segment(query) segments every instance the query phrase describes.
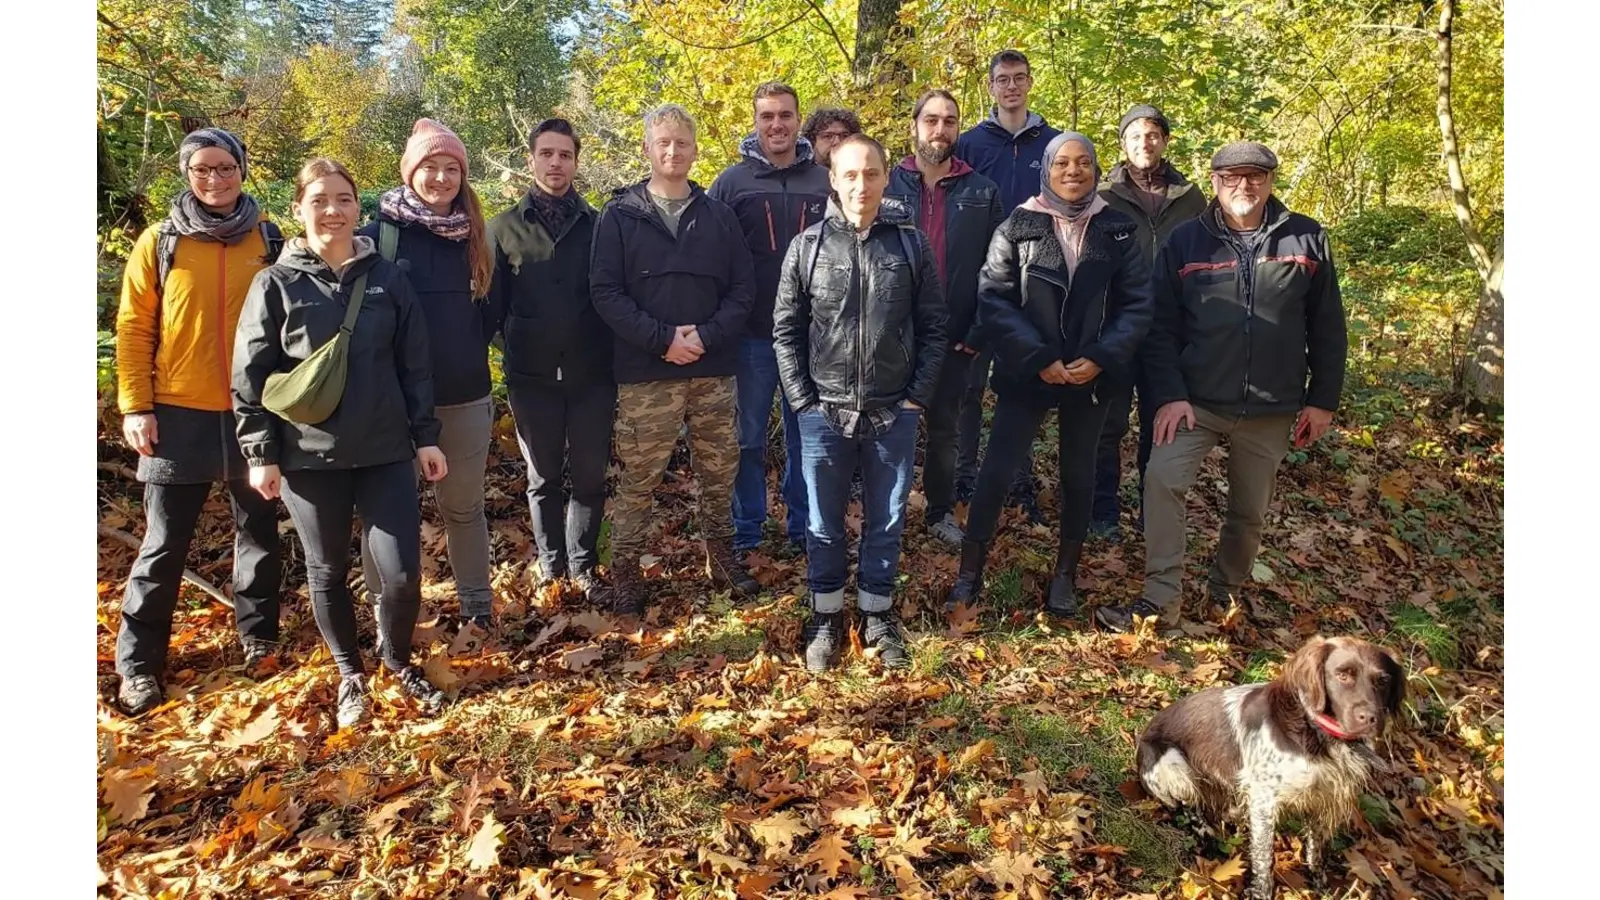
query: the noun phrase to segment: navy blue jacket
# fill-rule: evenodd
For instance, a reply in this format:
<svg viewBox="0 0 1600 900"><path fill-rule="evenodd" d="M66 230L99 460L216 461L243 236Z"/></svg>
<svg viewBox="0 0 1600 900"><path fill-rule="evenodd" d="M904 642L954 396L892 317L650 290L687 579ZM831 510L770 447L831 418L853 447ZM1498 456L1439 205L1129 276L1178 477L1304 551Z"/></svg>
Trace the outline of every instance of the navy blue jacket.
<svg viewBox="0 0 1600 900"><path fill-rule="evenodd" d="M617 190L601 214L596 230L590 272L590 293L596 310L615 334L613 363L617 383L638 383L686 378L732 376L737 368L739 346L753 302L754 286L751 257L737 218L728 206L711 198L692 181L690 201L681 214L676 235L665 224L643 181ZM696 325L706 352L694 363L681 366L664 360L678 325Z"/></svg>
<svg viewBox="0 0 1600 900"><path fill-rule="evenodd" d="M750 337L771 338L773 325L773 311L785 252L794 237L824 218L831 188L827 171L815 163L810 142L801 137L797 142L795 163L778 169L762 155L756 134L746 136L740 144L741 159L718 175L707 192L710 197L727 204L737 216L752 257L755 280L754 304L746 325Z"/></svg>
<svg viewBox="0 0 1600 900"><path fill-rule="evenodd" d="M1014 136L995 119L993 112L982 122L960 135L953 153L999 186L1002 213L1007 215L1031 197L1040 193L1041 175L1040 163L1046 147L1060 131L1048 125L1040 115L1030 111L1024 128Z"/></svg>
<svg viewBox="0 0 1600 900"><path fill-rule="evenodd" d="M500 316L499 301L493 297L473 300L467 244L440 237L424 226L391 219L400 228L395 263L406 275L421 307L426 324L431 351L434 403L446 406L471 402L489 396L491 383L487 349ZM387 218L381 215L358 232L379 243L379 223Z"/></svg>

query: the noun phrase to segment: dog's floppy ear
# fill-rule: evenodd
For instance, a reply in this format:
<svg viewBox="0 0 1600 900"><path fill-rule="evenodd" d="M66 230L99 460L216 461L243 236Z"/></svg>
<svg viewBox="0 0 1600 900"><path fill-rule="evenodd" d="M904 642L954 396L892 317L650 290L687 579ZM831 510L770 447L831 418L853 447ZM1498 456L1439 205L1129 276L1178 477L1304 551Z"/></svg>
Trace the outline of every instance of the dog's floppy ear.
<svg viewBox="0 0 1600 900"><path fill-rule="evenodd" d="M1333 647L1332 643L1318 635L1313 637L1285 662L1281 677L1302 699L1306 706L1313 712L1321 713L1327 705L1327 697L1324 668L1327 658Z"/></svg>
<svg viewBox="0 0 1600 900"><path fill-rule="evenodd" d="M1403 667L1392 650L1386 647L1378 647L1380 659L1380 663L1389 677L1385 705L1387 713L1391 716L1398 716L1406 691L1406 675Z"/></svg>

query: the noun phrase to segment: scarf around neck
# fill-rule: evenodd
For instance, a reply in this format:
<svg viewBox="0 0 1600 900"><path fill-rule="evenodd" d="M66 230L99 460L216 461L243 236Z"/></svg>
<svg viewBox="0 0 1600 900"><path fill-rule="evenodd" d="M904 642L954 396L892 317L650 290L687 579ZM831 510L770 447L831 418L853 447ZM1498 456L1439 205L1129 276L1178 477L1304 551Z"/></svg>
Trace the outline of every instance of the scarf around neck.
<svg viewBox="0 0 1600 900"><path fill-rule="evenodd" d="M255 229L260 217L258 205L253 197L242 193L234 209L226 215L219 215L206 208L191 190L185 190L172 200L167 222L181 236L203 241L218 242L231 246L240 242Z"/></svg>
<svg viewBox="0 0 1600 900"><path fill-rule="evenodd" d="M439 237L458 242L467 240L470 230L470 218L461 207L459 194L451 213L442 216L435 213L409 186L402 185L384 193L380 198L380 213L401 223L421 225Z"/></svg>

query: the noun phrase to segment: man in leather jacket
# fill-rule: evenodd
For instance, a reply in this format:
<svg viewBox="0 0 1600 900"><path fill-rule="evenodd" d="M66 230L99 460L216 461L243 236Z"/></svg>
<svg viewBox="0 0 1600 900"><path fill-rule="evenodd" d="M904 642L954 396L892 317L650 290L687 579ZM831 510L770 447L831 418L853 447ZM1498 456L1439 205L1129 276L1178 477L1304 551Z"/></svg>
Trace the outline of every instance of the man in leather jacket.
<svg viewBox="0 0 1600 900"><path fill-rule="evenodd" d="M947 346L946 315L933 249L900 204L882 199L889 174L883 146L863 134L845 139L833 152L830 180L834 193L825 220L808 228L789 245L782 267L774 317L774 339L781 384L800 425L803 474L808 493L807 554L812 617L803 630L807 668L817 672L830 668L843 644L844 588L847 574L846 515L853 472L861 466L864 514L857 581L863 647L875 649L886 667L910 664L892 599L912 473L918 418L933 399Z"/></svg>

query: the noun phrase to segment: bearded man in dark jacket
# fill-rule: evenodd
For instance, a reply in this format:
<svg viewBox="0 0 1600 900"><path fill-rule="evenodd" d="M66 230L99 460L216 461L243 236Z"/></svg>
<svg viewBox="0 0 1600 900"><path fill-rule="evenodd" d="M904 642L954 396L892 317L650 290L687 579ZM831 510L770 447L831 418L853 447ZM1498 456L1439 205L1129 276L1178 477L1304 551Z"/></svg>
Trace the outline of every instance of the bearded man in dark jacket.
<svg viewBox="0 0 1600 900"><path fill-rule="evenodd" d="M1156 320L1145 349L1145 364L1155 406L1153 448L1144 488L1146 575L1142 598L1129 606L1098 608L1095 618L1108 629L1128 630L1138 617L1158 616L1175 625L1181 608L1181 581L1185 543L1185 498L1207 453L1225 437L1228 441L1228 506L1208 584L1208 606L1235 601L1255 559L1278 468L1290 448L1309 446L1328 430L1342 390L1347 350L1346 321L1328 237L1319 222L1289 210L1271 194L1278 158L1260 143L1240 142L1221 148L1212 160L1211 182L1216 197L1201 216L1178 226L1162 249L1155 268Z"/></svg>
<svg viewBox="0 0 1600 900"><path fill-rule="evenodd" d="M901 205L882 199L889 168L882 145L863 135L853 135L834 149L830 179L836 195L826 218L793 241L784 259L774 318L774 341L782 387L800 425L804 477L809 497L807 554L812 616L802 631L807 668L817 672L831 667L843 645L844 590L847 573L846 516L853 473L861 468L864 515L857 580L863 646L875 649L886 667L910 664L893 600L919 417L934 398L948 342L945 307L932 248Z"/></svg>

